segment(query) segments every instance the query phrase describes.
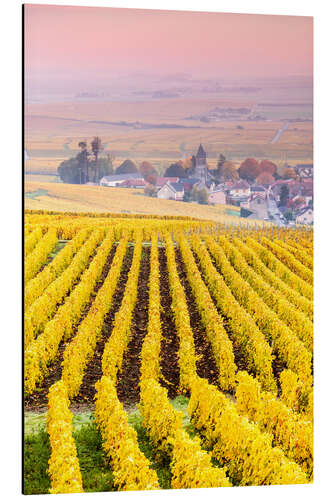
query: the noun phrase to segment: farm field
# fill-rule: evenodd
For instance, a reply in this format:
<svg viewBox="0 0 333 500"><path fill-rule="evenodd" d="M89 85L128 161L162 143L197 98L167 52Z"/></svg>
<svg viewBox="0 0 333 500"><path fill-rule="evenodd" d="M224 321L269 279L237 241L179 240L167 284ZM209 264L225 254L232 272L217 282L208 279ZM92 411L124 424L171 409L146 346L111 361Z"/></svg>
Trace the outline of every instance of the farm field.
<svg viewBox="0 0 333 500"><path fill-rule="evenodd" d="M25 391L25 493L52 493L214 487L279 484L302 484L313 481L313 231L305 228L239 227L227 221L202 220L192 217L142 214L53 212L42 209L25 211L24 381Z"/></svg>
<svg viewBox="0 0 333 500"><path fill-rule="evenodd" d="M55 173L61 161L78 153L78 141L97 135L101 137L105 153L110 153L115 159L114 163L116 167L127 157L137 162L149 161L161 172L173 162L195 153L200 142L204 144L208 157L208 164L215 169L218 154L222 153L237 164L247 157L265 158L278 162L286 162L292 164L312 161L313 133L312 121L293 121L275 144L270 142L286 122L285 109L277 107L270 120L228 120L216 122L205 122L187 117L199 115L217 107L247 107L251 109L255 107L255 100L235 98L231 100L220 98L210 99L206 97L194 99L175 99L134 102L72 102L49 104L30 104L25 107L25 145L29 158L25 165L26 171L40 173Z"/></svg>
<svg viewBox="0 0 333 500"><path fill-rule="evenodd" d="M248 221L237 216L239 208L234 206L220 205L211 206L153 198L144 195L142 189L113 188L98 186L75 185L71 184L37 182L25 182L25 208L35 210L52 210L66 212L106 212L149 215L195 217L199 219L207 219L222 223L253 224L262 224L262 221Z"/></svg>

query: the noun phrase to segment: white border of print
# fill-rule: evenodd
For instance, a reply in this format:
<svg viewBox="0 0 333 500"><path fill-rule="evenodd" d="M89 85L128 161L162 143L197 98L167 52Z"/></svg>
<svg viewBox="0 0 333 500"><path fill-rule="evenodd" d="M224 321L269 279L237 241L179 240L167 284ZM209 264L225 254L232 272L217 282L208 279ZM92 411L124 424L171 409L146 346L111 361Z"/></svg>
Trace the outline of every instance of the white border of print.
<svg viewBox="0 0 333 500"><path fill-rule="evenodd" d="M211 498L243 498L250 499L273 498L328 498L331 490L332 436L331 378L332 374L332 321L330 313L332 308L332 209L332 125L332 92L333 86L331 56L332 38L332 8L328 2L316 2L304 0L265 0L234 0L230 2L211 0L138 0L99 1L89 0L46 1L40 0L32 3L46 4L187 10L244 13L314 16L315 38L315 65L314 69L315 91L315 121L314 125L315 143L315 204L316 208L315 227L315 376L315 481L313 485L239 488L200 490L179 490L175 491L122 493L128 498L140 500L149 496L160 499L181 498L201 498L208 494ZM21 1L12 0L1 4L1 30L2 63L1 92L2 99L1 120L2 155L1 162L1 214L2 232L1 259L2 307L1 320L2 346L1 379L2 384L1 467L2 476L1 489L4 498L16 498L20 496L21 482L21 403L20 398L21 374L21 311L20 307L21 255L21 69ZM100 498L100 494L89 494L89 498ZM74 498L88 498L77 494Z"/></svg>

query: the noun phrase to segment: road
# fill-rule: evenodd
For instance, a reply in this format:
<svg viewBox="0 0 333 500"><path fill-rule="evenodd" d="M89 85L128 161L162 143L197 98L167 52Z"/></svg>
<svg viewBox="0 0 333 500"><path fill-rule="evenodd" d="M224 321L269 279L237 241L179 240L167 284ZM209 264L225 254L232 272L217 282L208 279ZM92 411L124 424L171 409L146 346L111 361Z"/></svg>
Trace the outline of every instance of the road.
<svg viewBox="0 0 333 500"><path fill-rule="evenodd" d="M267 209L269 216L273 217L274 218L269 220L279 226L283 226L284 225L280 218L280 216L281 212L279 210L273 195L269 194L267 201Z"/></svg>
<svg viewBox="0 0 333 500"><path fill-rule="evenodd" d="M271 144L273 144L277 142L280 138L283 132L287 130L289 126L289 122L288 122L280 129L279 129L271 141Z"/></svg>

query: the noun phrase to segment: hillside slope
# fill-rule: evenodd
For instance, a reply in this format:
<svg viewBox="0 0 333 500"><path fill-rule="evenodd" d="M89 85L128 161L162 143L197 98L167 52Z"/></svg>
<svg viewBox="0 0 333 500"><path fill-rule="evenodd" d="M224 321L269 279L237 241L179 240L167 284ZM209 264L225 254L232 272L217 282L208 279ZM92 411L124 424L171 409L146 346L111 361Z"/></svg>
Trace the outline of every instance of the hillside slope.
<svg viewBox="0 0 333 500"><path fill-rule="evenodd" d="M112 188L97 186L92 186L37 182L25 182L25 209L36 209L62 211L93 212L108 212L138 214L171 215L178 215L195 217L201 219L208 219L220 222L243 224L255 223L255 221L248 221L230 213L237 211L237 207L228 207L220 205L211 206L152 198L143 195L142 190L137 190L121 188Z"/></svg>

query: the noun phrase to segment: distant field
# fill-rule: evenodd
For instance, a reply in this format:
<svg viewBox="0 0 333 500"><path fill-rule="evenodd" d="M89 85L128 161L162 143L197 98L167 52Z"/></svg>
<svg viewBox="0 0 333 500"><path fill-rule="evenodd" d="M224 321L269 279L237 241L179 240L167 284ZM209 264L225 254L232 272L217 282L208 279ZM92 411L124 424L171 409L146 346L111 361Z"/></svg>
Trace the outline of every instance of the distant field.
<svg viewBox="0 0 333 500"><path fill-rule="evenodd" d="M270 144L277 131L283 127L284 108L276 107L273 121L229 121L205 123L198 120L185 120L186 117L206 112L219 106L250 107L254 105L254 101L240 98L231 102L227 100L219 99L194 99L160 100L145 102L90 102L60 103L44 105L36 104L27 106L25 124L26 147L30 159L25 166L28 171L42 173L55 173L60 162L78 152L78 142L83 139L91 140L94 135L100 135L106 153L111 153L115 158L115 166L128 157L138 162L149 160L160 170L164 169L172 162L195 153L200 142L202 142L208 154L208 163L214 166L220 152L237 163L250 156L294 163L312 161L313 126L311 122L292 122L288 129L275 144ZM175 125L183 128L153 128L161 124L170 126ZM137 121L151 128L138 128Z"/></svg>
<svg viewBox="0 0 333 500"><path fill-rule="evenodd" d="M111 188L95 186L86 186L39 182L25 182L25 193L38 193L34 198L25 198L25 208L60 211L95 212L107 212L137 214L172 215L190 216L202 219L207 219L220 222L233 223L255 224L255 221L248 221L233 215L228 215L228 210L237 210L237 207L211 206L157 199L144 196L142 191L122 188ZM43 195L38 195L40 191Z"/></svg>

